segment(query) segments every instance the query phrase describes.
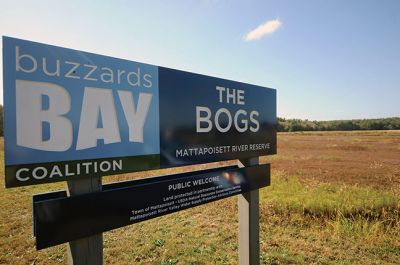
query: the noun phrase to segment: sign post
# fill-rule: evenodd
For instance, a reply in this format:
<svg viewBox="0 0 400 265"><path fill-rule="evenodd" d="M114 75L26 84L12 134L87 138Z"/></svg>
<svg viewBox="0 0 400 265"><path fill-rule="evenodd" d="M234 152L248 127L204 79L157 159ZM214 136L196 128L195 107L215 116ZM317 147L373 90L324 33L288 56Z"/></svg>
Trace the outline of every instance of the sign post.
<svg viewBox="0 0 400 265"><path fill-rule="evenodd" d="M239 265L259 265L260 263L259 229L259 189L243 193L238 197L238 211L239 233ZM241 167L259 165L259 157L246 160L240 160Z"/></svg>
<svg viewBox="0 0 400 265"><path fill-rule="evenodd" d="M8 188L62 181L68 182L68 190L33 195L33 223L37 250L63 243L69 242L68 259L69 264L103 264L102 233L114 229L239 194L239 240L240 264L259 264L259 189L270 184L270 165L259 165L258 156L276 154L276 90L270 88L152 65L3 36L3 55L5 184ZM223 161L233 159L241 161L241 168L226 167L103 185L100 180L102 176Z"/></svg>
<svg viewBox="0 0 400 265"><path fill-rule="evenodd" d="M67 252L67 261L68 265L88 264L99 265L103 264L103 238L102 233L79 239L69 242ZM89 193L98 192L102 191L102 184L101 178L95 177L88 178L68 181L67 183L68 189L68 196L75 196Z"/></svg>

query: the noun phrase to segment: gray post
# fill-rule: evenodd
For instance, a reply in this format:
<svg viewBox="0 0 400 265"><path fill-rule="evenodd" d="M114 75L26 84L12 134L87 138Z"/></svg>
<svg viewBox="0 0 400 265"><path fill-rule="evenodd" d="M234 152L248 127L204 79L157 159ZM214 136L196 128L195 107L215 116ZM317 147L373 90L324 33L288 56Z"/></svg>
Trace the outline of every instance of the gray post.
<svg viewBox="0 0 400 265"><path fill-rule="evenodd" d="M238 202L239 230L239 265L259 265L260 263L259 229L259 190L256 190L248 192L239 195ZM246 166L259 165L259 158L255 157L247 160L240 160L239 166L242 167Z"/></svg>
<svg viewBox="0 0 400 265"><path fill-rule="evenodd" d="M71 265L101 265L103 262L103 239L102 234L98 234L85 238L84 238L69 242L67 251L68 257L68 264ZM90 177L92 178L87 178L68 181L67 183L68 187L68 196L73 196L88 193L100 191L102 190L102 185L101 178L97 177Z"/></svg>

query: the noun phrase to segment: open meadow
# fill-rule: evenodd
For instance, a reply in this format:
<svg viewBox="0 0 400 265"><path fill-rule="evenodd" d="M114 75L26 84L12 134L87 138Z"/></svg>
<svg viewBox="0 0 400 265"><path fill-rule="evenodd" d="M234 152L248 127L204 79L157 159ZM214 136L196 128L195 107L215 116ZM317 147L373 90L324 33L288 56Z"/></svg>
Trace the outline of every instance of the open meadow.
<svg viewBox="0 0 400 265"><path fill-rule="evenodd" d="M272 185L260 191L260 243L262 264L399 264L400 260L400 131L352 131L347 132L278 133L278 155L261 158L261 163L272 163ZM237 264L238 257L237 206L237 196L229 198L112 231L104 233L104 264ZM66 244L39 251L35 250L32 230L32 194L64 189L66 184L59 183L8 189L4 189L4 167L2 163L0 183L0 264L64 264L66 260ZM155 171L135 174L106 177L102 182L111 182L139 177L155 175ZM163 170L163 174L195 168L186 167L181 169ZM236 161L199 166L203 168L223 164L232 164ZM1 164L5 154L1 151ZM0 147L3 151L3 139Z"/></svg>

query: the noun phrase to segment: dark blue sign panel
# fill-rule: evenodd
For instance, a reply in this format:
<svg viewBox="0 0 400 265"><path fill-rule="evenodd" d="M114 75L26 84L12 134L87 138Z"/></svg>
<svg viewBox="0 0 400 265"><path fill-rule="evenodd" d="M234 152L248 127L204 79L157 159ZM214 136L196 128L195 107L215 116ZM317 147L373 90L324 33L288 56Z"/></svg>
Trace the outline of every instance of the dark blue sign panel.
<svg viewBox="0 0 400 265"><path fill-rule="evenodd" d="M159 76L161 153L161 167L168 167L232 159L247 158L276 153L276 91L268 88L212 77L159 67Z"/></svg>
<svg viewBox="0 0 400 265"><path fill-rule="evenodd" d="M276 91L272 89L211 77L74 50L7 37L3 37L4 121L6 187L12 187L68 180L89 176L99 176L240 158L245 158L276 153Z"/></svg>
<svg viewBox="0 0 400 265"><path fill-rule="evenodd" d="M270 165L261 165L245 168L227 167L153 178L116 183L103 186L103 191L89 194L70 197L63 191L34 195L33 200L33 211L34 231L37 249L41 249L118 228L189 208L267 186L270 182Z"/></svg>

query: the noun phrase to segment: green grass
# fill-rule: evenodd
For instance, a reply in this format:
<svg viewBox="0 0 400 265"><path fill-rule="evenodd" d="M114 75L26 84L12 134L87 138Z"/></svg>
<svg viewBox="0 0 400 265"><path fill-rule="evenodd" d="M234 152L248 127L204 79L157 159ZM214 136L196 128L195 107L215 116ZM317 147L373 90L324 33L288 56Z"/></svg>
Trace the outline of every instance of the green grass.
<svg viewBox="0 0 400 265"><path fill-rule="evenodd" d="M261 195L264 201L272 206L271 209L276 213L284 214L295 213L301 213L306 216L334 218L338 216L351 217L358 215L364 216L366 218L384 218L386 214L399 215L400 200L397 196L370 188L366 187L348 186L328 183L319 185L314 187L309 187L304 184L296 177L288 177L282 172L276 172L271 187L263 190Z"/></svg>
<svg viewBox="0 0 400 265"><path fill-rule="evenodd" d="M351 263L364 264L395 264L400 258L400 237L399 198L394 195L370 188L329 184L307 185L295 176L287 176L284 172L274 172L272 179L272 186L262 189L260 196L260 239L262 264L347 264ZM237 198L234 197L104 233L104 252L106 264L236 264L238 259L237 230ZM52 184L17 189L1 190L0 196L2 201L1 221L0 264L26 264L34 262L41 264L57 264L66 262L66 244L40 251L34 250L34 241L32 237L30 194L62 188L64 184Z"/></svg>
<svg viewBox="0 0 400 265"><path fill-rule="evenodd" d="M370 188L329 184L310 186L303 183L296 177L288 176L281 172L275 172L272 181L272 186L262 190L261 195L261 231L262 252L261 257L263 264L307 264L311 263L322 264L396 264L400 259L400 200L398 196Z"/></svg>

